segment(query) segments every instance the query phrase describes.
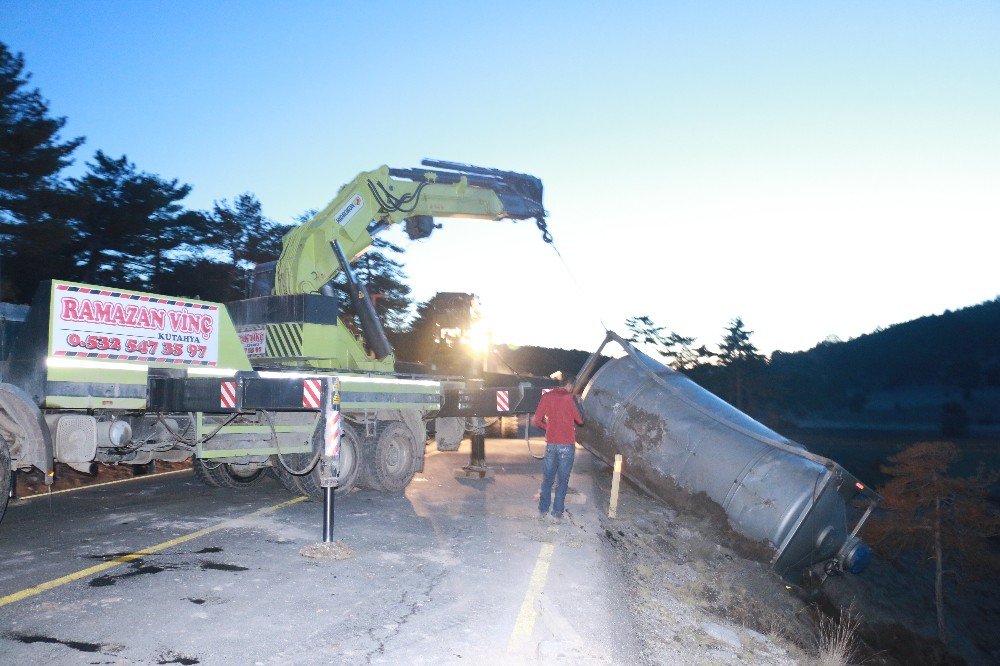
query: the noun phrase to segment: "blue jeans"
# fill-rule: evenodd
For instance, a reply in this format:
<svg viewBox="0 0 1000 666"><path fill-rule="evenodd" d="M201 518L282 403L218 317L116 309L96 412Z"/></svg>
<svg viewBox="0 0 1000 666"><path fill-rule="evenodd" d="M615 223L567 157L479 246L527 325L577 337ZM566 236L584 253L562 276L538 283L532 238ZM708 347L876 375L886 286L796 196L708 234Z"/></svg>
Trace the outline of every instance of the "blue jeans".
<svg viewBox="0 0 1000 666"><path fill-rule="evenodd" d="M550 505L552 485L557 479L554 503L552 505L552 514L558 516L563 513L565 497L567 493L569 478L572 470L575 454L575 445L554 444L548 443L546 449L543 464L543 478L539 500L539 512L543 514L547 513Z"/></svg>

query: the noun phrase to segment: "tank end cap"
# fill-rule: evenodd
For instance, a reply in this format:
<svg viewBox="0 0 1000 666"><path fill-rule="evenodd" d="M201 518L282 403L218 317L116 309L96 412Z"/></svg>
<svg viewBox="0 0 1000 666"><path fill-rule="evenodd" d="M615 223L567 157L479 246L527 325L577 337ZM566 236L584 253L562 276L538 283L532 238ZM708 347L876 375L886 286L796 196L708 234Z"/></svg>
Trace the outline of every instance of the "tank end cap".
<svg viewBox="0 0 1000 666"><path fill-rule="evenodd" d="M870 546L860 542L849 554L845 563L848 571L852 574L859 574L863 572L867 569L873 558L873 552Z"/></svg>

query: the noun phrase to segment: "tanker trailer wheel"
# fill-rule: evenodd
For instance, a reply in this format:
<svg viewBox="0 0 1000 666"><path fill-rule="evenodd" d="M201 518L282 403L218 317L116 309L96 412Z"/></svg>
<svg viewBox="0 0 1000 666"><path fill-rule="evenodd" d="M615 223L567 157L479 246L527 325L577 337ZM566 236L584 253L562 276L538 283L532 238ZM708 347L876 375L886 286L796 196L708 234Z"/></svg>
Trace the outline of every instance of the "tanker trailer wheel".
<svg viewBox="0 0 1000 666"><path fill-rule="evenodd" d="M435 430L434 439L437 450L447 452L458 450L464 437L465 427L465 417L447 417L435 419Z"/></svg>
<svg viewBox="0 0 1000 666"><path fill-rule="evenodd" d="M505 439L516 438L518 427L518 416L499 416L487 422L486 429L486 436L489 438L500 438Z"/></svg>
<svg viewBox="0 0 1000 666"><path fill-rule="evenodd" d="M367 471L369 478L378 489L391 493L402 493L415 475L415 453L417 444L411 431L400 421L389 421L379 434L370 458L367 462Z"/></svg>
<svg viewBox="0 0 1000 666"><path fill-rule="evenodd" d="M356 485L360 469L360 442L353 428L346 424L341 441L340 466L337 488L334 493L339 497L350 492ZM298 495L304 495L313 500L320 501L324 498L324 490L321 485L318 458L317 463L308 473L301 475L293 475L282 465L280 460L276 460L273 469L278 478L289 491ZM282 457L286 465L294 471L299 471L315 457L315 453L300 453L296 454L284 454ZM323 433L319 431L314 437L322 437Z"/></svg>
<svg viewBox="0 0 1000 666"><path fill-rule="evenodd" d="M518 434L519 423L519 419L517 415L513 416L501 417L500 422L501 438L510 439L516 438Z"/></svg>
<svg viewBox="0 0 1000 666"><path fill-rule="evenodd" d="M11 460L9 448L6 439L0 436L0 494L0 520L1 522L9 499L11 476Z"/></svg>
<svg viewBox="0 0 1000 666"><path fill-rule="evenodd" d="M266 473L266 468L260 468L247 470L231 464L218 462L209 462L195 457L192 461L192 467L197 478L202 482L211 487L221 487L233 489L244 489L258 484L264 477Z"/></svg>

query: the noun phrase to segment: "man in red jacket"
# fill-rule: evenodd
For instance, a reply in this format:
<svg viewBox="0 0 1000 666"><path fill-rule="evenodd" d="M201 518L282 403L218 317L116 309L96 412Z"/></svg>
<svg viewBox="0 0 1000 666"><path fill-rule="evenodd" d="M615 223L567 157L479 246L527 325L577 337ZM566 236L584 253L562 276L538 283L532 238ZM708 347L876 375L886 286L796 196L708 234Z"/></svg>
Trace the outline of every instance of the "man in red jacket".
<svg viewBox="0 0 1000 666"><path fill-rule="evenodd" d="M558 478L552 510L553 517L558 520L562 518L566 493L575 455L576 425L582 426L584 422L572 392L575 384L575 376L564 376L562 386L542 395L533 419L534 424L546 432L546 448L543 464L543 479L540 491L538 508L540 518L547 514L550 506L552 485Z"/></svg>

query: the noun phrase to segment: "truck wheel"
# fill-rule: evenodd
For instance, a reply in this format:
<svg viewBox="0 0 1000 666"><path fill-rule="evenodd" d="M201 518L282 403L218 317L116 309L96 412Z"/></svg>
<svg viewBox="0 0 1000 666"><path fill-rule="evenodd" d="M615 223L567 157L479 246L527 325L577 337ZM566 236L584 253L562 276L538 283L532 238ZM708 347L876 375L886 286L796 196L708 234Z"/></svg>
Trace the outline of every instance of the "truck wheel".
<svg viewBox="0 0 1000 666"><path fill-rule="evenodd" d="M393 493L402 493L415 475L415 459L416 443L412 433L402 422L392 421L379 433L369 465L368 471L382 491Z"/></svg>
<svg viewBox="0 0 1000 666"><path fill-rule="evenodd" d="M356 485L361 464L359 439L351 427L346 425L341 442L341 467L338 478L338 486L334 493L339 497L350 492ZM320 483L319 466L318 462L306 475L293 475L284 468L278 460L276 466L272 468L284 486L292 493L304 495L316 501L323 500L324 490ZM314 453L284 454L285 463L294 469L300 469L312 459Z"/></svg>
<svg viewBox="0 0 1000 666"><path fill-rule="evenodd" d="M192 462L192 467L197 478L204 483L212 487L223 487L233 489L245 489L257 484L263 479L266 472L265 467L251 470L244 470L227 463L216 463L208 462L196 457Z"/></svg>
<svg viewBox="0 0 1000 666"><path fill-rule="evenodd" d="M252 469L248 469L226 463L223 463L215 470L219 479L221 480L221 486L234 489L244 489L256 485L264 479L266 475L266 468L262 467Z"/></svg>
<svg viewBox="0 0 1000 666"><path fill-rule="evenodd" d="M192 468L195 474L196 478L204 484L213 487L221 487L221 483L217 478L216 474L218 467L209 467L201 458L192 458Z"/></svg>
<svg viewBox="0 0 1000 666"><path fill-rule="evenodd" d="M288 491L296 495L304 494L297 482L297 476L293 475L284 468L275 455L273 461L272 471L277 478ZM283 454L282 457L286 465L296 470L300 469L308 463L312 458L313 454L309 453L298 453L294 454Z"/></svg>
<svg viewBox="0 0 1000 666"><path fill-rule="evenodd" d="M0 435L0 520L1 522L8 502L10 489L11 475L11 461L9 449L7 441Z"/></svg>
<svg viewBox="0 0 1000 666"><path fill-rule="evenodd" d="M374 458L377 441L374 439L366 439L362 454L358 478L358 486L380 492L386 492L374 471Z"/></svg>
<svg viewBox="0 0 1000 666"><path fill-rule="evenodd" d="M339 497L348 493L353 489L357 481L360 466L359 451L359 444L356 434L349 428L345 428L341 441L340 467L338 478L338 486L334 493ZM316 501L321 501L324 497L324 489L321 485L319 463L307 474L293 477L299 489L300 493Z"/></svg>

